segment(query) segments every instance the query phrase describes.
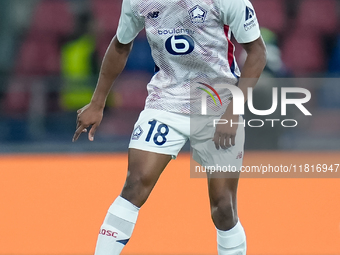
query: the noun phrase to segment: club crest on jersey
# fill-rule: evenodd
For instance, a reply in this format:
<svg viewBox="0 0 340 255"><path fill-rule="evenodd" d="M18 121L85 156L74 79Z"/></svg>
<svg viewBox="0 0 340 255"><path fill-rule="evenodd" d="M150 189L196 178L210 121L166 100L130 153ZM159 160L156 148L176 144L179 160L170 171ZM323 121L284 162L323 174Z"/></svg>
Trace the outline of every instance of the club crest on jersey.
<svg viewBox="0 0 340 255"><path fill-rule="evenodd" d="M247 6L246 9L246 21L253 18L255 14L254 11L254 10Z"/></svg>
<svg viewBox="0 0 340 255"><path fill-rule="evenodd" d="M196 6L189 10L189 13L192 23L196 24L199 23L204 23L206 19L207 13L207 11L198 5L196 5Z"/></svg>
<svg viewBox="0 0 340 255"><path fill-rule="evenodd" d="M132 137L131 139L134 140L138 140L142 134L143 132L142 128L139 126L137 126L133 132Z"/></svg>

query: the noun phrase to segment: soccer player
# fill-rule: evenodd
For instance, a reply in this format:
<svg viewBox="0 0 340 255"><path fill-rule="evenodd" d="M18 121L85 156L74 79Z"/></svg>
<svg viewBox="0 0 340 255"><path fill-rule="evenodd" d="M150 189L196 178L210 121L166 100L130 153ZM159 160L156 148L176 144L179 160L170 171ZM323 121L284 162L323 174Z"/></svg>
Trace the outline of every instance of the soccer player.
<svg viewBox="0 0 340 255"><path fill-rule="evenodd" d="M194 159L203 166L222 165L231 164L240 169L243 157L244 129L243 125L212 125L212 118L226 119L238 123L242 122L242 116L233 115L233 99L229 89L220 89L219 84L237 85L247 99L247 87L254 87L265 65L266 59L265 46L260 35L259 26L253 6L248 0L123 0L121 15L117 32L108 48L103 61L98 82L91 102L78 111L77 125L73 140L74 141L91 126L88 137L93 142L95 132L101 122L106 98L113 83L124 68L135 38L144 27L156 66L156 72L148 85L148 94L145 107L135 125L130 141L128 153L128 172L125 184L120 194L109 208L98 237L95 255L119 255L131 236L138 216L139 208L144 204L162 172L171 159L175 158L188 138L191 142ZM237 214L236 195L239 178L226 173L221 179L208 175L208 187L212 218L217 230L217 247L219 255L246 255L246 240L245 233ZM234 58L234 47L230 40L231 32L248 54L241 74ZM209 89L212 97L206 97L207 115L202 114L201 100ZM220 100L220 105L213 103Z"/></svg>

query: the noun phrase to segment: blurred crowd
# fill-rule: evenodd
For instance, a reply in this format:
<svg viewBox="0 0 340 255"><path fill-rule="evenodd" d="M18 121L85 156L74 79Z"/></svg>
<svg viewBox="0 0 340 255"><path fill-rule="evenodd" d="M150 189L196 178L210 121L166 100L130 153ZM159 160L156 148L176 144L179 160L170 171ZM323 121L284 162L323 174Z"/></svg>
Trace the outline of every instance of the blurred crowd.
<svg viewBox="0 0 340 255"><path fill-rule="evenodd" d="M121 6L121 0L0 0L0 143L7 143L46 140L61 140L70 138L74 130L76 110L89 102L95 85L102 58L117 28ZM262 27L262 35L266 43L268 52L268 61L264 76L274 78L312 77L316 78L337 77L340 73L340 0L252 0L259 21ZM108 100L105 118L99 131L99 137L103 138L129 135L147 94L146 85L153 73L154 65L144 31L137 37L125 71L117 82ZM340 111L340 86L336 86L336 78L333 83L310 86L314 98L310 105L316 111L316 119L320 115L322 119L337 127L327 131L329 136L340 136L340 118L334 118ZM274 131L273 143L262 149L285 148L282 138L296 137L298 131ZM236 55L241 66L245 55L241 47L236 47ZM259 85L258 94L275 85ZM256 148L256 140L253 145L249 144L249 148ZM308 122L303 127L312 123Z"/></svg>

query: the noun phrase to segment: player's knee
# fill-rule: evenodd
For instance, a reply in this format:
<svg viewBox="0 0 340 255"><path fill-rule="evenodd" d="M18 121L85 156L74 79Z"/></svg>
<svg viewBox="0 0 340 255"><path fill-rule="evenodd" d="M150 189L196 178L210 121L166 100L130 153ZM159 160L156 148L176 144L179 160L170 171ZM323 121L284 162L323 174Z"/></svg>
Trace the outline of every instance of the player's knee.
<svg viewBox="0 0 340 255"><path fill-rule="evenodd" d="M229 199L226 197L220 197L217 199L215 199L211 201L211 212L213 217L216 214L221 215L227 218L232 217L234 213L234 208L231 199Z"/></svg>
<svg viewBox="0 0 340 255"><path fill-rule="evenodd" d="M231 228L235 225L237 221L237 217L235 205L233 203L231 198L227 196L220 196L214 199L211 199L211 216L214 223L217 228L222 230L226 230Z"/></svg>
<svg viewBox="0 0 340 255"><path fill-rule="evenodd" d="M153 187L155 183L155 181L153 175L148 173L144 171L134 171L133 175L129 170L127 181L128 182L130 183L138 189L149 189Z"/></svg>
<svg viewBox="0 0 340 255"><path fill-rule="evenodd" d="M127 199L140 207L140 206L144 204L148 197L154 185L153 177L141 171L133 174L132 175L130 171L127 178L122 193L123 197Z"/></svg>

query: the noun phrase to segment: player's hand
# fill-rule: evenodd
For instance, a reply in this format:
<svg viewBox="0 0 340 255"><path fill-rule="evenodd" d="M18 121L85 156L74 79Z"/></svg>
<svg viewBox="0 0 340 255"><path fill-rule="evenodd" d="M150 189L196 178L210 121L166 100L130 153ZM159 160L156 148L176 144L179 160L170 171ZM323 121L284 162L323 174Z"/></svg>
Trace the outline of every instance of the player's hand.
<svg viewBox="0 0 340 255"><path fill-rule="evenodd" d="M238 124L234 124L239 121L239 115L234 115L227 113L226 113L220 118L228 121L228 123L224 124L217 124L214 136L213 141L215 144L216 149L219 150L219 148L221 148L225 150L235 145L235 139L238 126ZM233 124L231 125L231 120Z"/></svg>
<svg viewBox="0 0 340 255"><path fill-rule="evenodd" d="M76 124L76 130L72 140L73 142L77 141L77 140L82 133L86 133L88 127L92 126L88 134L88 139L91 141L95 140L94 139L94 135L96 130L100 124L102 120L103 116L103 108L91 103L90 103L77 111L78 114Z"/></svg>

